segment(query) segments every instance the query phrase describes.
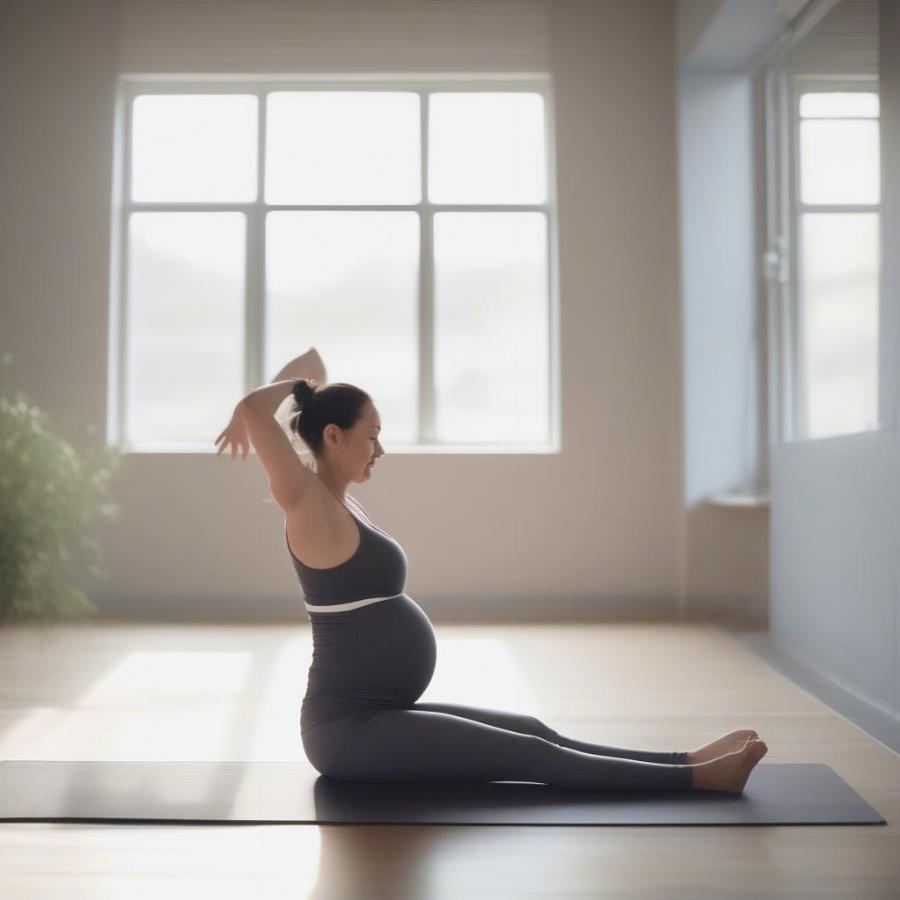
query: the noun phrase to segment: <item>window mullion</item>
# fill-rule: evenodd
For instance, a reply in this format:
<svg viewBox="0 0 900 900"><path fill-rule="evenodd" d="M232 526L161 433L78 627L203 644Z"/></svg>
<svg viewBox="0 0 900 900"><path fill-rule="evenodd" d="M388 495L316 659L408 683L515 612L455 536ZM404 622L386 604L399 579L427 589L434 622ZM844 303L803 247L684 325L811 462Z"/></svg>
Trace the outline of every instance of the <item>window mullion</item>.
<svg viewBox="0 0 900 900"><path fill-rule="evenodd" d="M265 382L264 364L265 360L265 303L266 299L265 272L265 230L264 183L266 114L264 92L261 88L257 93L258 104L257 179L257 200L247 211L247 256L245 322L245 379L246 393Z"/></svg>
<svg viewBox="0 0 900 900"><path fill-rule="evenodd" d="M771 68L765 68L758 79L758 90L761 97L761 113L759 125L762 132L760 167L765 188L764 219L764 235L765 253L762 260L763 265L765 341L762 351L763 381L760 392L765 404L765 422L761 423L762 439L759 464L759 485L764 492L770 489L770 464L771 448L783 440L781 417L783 384L781 354L783 338L781 326L782 306L781 299L782 279L785 268L783 237L779 229L778 212L778 196L776 173L778 169L775 75Z"/></svg>
<svg viewBox="0 0 900 900"><path fill-rule="evenodd" d="M789 424L791 440L804 439L808 431L806 396L807 398L805 351L806 346L804 304L804 284L801 262L803 250L800 237L800 225L798 210L801 194L801 182L799 168L799 117L798 113L799 93L797 81L793 76L785 92L786 101L785 119L789 137L787 157L787 169L789 189L787 196L788 218L790 225L789 254L790 284L790 301L789 305L791 338L790 349L790 366L791 388L789 394L791 407Z"/></svg>
<svg viewBox="0 0 900 900"><path fill-rule="evenodd" d="M419 320L419 393L418 400L419 444L436 444L436 423L434 321L434 267L433 234L434 212L428 200L429 93L424 91L420 94L421 100L421 157L422 189L420 219L420 249Z"/></svg>
<svg viewBox="0 0 900 900"><path fill-rule="evenodd" d="M768 131L767 139L770 167L767 172L771 190L770 247L777 256L771 304L770 347L773 356L770 372L770 445L786 442L794 439L795 346L794 310L795 304L794 278L795 274L793 220L791 201L791 153L790 102L787 78L782 60L778 61L767 70Z"/></svg>
<svg viewBox="0 0 900 900"><path fill-rule="evenodd" d="M797 208L801 214L810 213L878 213L880 210L880 204L852 204L848 203L844 204L810 204L800 202Z"/></svg>
<svg viewBox="0 0 900 900"><path fill-rule="evenodd" d="M124 117L122 207L120 211L120 242L122 263L120 272L118 305L119 315L118 329L119 333L119 357L118 361L119 375L118 381L119 389L116 397L117 411L117 428L116 441L125 447L128 437L127 421L128 409L129 369L130 364L128 342L128 332L130 320L129 307L131 300L128 289L130 266L130 243L129 238L132 171L131 157L133 94L126 90Z"/></svg>

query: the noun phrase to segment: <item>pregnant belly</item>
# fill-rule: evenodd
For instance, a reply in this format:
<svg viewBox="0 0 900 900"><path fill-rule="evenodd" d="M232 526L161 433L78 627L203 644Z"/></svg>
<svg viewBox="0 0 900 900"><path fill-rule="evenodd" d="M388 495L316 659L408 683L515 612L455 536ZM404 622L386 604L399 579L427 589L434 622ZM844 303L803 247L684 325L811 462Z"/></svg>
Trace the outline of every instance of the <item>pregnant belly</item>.
<svg viewBox="0 0 900 900"><path fill-rule="evenodd" d="M313 619L313 658L303 705L304 728L319 722L382 706L406 706L416 702L430 683L436 665L436 641L432 624L420 606L406 594L346 612L318 614Z"/></svg>
<svg viewBox="0 0 900 900"><path fill-rule="evenodd" d="M364 669L371 689L379 695L384 694L403 704L413 704L426 689L433 675L436 662L436 641L432 624L420 606L406 594L363 608L360 612L369 612L368 616L361 616L357 627L364 660Z"/></svg>

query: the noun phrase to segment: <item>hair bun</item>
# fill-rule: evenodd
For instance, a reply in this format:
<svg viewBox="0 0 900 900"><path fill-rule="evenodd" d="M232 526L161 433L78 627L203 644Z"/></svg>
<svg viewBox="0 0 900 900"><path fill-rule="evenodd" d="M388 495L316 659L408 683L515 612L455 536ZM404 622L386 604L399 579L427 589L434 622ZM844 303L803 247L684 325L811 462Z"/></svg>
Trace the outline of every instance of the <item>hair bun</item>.
<svg viewBox="0 0 900 900"><path fill-rule="evenodd" d="M306 379L300 379L294 385L292 391L294 397L299 407L303 407L315 392L316 383Z"/></svg>

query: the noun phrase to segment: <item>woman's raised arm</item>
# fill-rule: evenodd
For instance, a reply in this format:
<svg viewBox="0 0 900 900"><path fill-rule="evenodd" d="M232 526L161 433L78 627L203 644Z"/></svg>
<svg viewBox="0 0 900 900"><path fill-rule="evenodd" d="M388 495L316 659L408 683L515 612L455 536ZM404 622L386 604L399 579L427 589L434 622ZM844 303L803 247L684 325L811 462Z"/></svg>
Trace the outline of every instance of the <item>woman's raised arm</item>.
<svg viewBox="0 0 900 900"><path fill-rule="evenodd" d="M308 378L323 385L327 380L327 375L324 363L316 348L310 347L308 351L286 364L273 379L273 383L284 380Z"/></svg>
<svg viewBox="0 0 900 900"><path fill-rule="evenodd" d="M252 391L237 404L231 422L215 441L225 439L217 454L222 453L231 441L233 458L238 447L243 451L243 460L247 459L247 440L248 436L268 475L271 495L286 513L300 501L315 475L304 465L282 426L273 415L285 398L292 393L296 379L287 379L263 386Z"/></svg>

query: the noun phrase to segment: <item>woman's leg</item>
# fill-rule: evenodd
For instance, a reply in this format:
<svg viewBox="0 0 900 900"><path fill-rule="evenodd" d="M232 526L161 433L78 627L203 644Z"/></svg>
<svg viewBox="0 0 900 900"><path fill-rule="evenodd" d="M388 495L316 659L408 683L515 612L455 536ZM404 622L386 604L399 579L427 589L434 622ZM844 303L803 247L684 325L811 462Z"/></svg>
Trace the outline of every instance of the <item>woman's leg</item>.
<svg viewBox="0 0 900 900"><path fill-rule="evenodd" d="M693 766L671 765L590 754L558 745L538 735L509 730L469 718L420 708L401 709L380 709L341 746L322 774L341 780L362 781L464 780L469 781L535 781L574 789L620 791L640 791L693 790Z"/></svg>
<svg viewBox="0 0 900 900"><path fill-rule="evenodd" d="M478 721L511 731L539 736L558 745L594 755L638 760L657 763L682 765L687 764L688 752L674 751L650 751L587 743L560 735L536 717L499 710L485 709L460 704L432 703L415 703L411 708L451 714Z"/></svg>

